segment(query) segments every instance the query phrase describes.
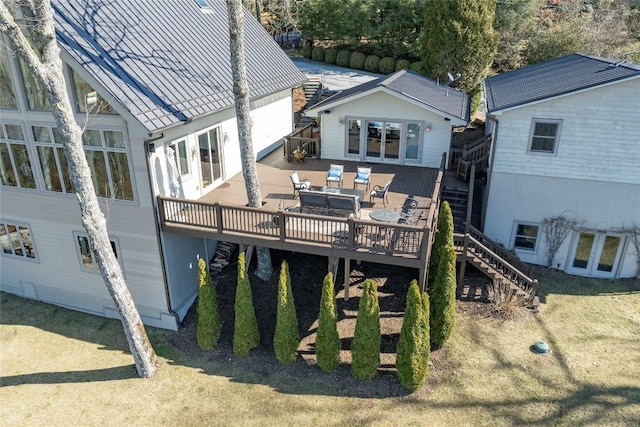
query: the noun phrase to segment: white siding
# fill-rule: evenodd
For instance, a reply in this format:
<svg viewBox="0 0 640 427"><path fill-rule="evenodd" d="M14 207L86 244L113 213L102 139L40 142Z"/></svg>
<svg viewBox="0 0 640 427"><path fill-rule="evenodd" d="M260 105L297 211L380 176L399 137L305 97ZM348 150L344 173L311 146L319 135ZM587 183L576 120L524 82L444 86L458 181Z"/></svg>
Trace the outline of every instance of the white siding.
<svg viewBox="0 0 640 427"><path fill-rule="evenodd" d="M354 160L345 156L345 143L347 136L347 125L339 125L339 118L344 116L389 120L410 120L423 121L431 124L431 131L423 134L421 166L439 168L442 154L449 151L452 132L452 122L445 120L443 116L384 92L375 92L357 99L347 100L337 106L329 108L330 114L321 114L322 158L340 160Z"/></svg>
<svg viewBox="0 0 640 427"><path fill-rule="evenodd" d="M499 123L492 170L497 173L510 173L558 177L633 184L640 184L640 128L637 124L640 114L640 78L600 87L587 91L507 111L497 117ZM557 152L553 154L528 152L532 118L562 120L561 131L557 144Z"/></svg>
<svg viewBox="0 0 640 427"><path fill-rule="evenodd" d="M491 186L488 201L484 230L487 235L512 249L515 235L515 226L517 222L541 225L543 219L563 215L577 220L584 229L605 230L616 228L630 227L634 224L640 224L640 185L613 183L501 173L493 172L491 179ZM523 261L538 264L544 264L546 248L541 226L536 251L519 250L518 255ZM631 277L635 275L635 252L632 245L627 245L627 250L624 255L619 277ZM565 241L556 259L561 269L565 269L571 240L571 233Z"/></svg>

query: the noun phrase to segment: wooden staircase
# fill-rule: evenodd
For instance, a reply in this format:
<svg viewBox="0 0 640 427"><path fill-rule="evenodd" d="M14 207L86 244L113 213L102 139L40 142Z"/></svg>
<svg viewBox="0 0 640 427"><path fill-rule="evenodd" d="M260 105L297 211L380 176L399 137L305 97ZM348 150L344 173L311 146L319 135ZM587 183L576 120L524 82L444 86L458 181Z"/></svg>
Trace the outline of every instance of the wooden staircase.
<svg viewBox="0 0 640 427"><path fill-rule="evenodd" d="M441 199L448 201L452 211L454 224L454 232L458 232L462 233L464 230L464 223L467 215L468 203L468 196L469 192L468 188L464 188L449 186L444 186L441 195Z"/></svg>
<svg viewBox="0 0 640 427"><path fill-rule="evenodd" d="M457 174L460 179L464 181L468 181L472 178L470 174L471 165L475 163L477 170L482 171L488 167L489 154L491 149L491 134L465 145L464 146L458 160L457 169Z"/></svg>
<svg viewBox="0 0 640 427"><path fill-rule="evenodd" d="M465 233L454 233L454 245L461 265L459 277L459 285L462 285L466 263L468 262L493 281L498 280L508 283L512 291L517 295L525 296L528 303L527 307L537 313L540 299L536 296L538 281L530 277L530 266L518 259L505 249L473 227L468 225Z"/></svg>

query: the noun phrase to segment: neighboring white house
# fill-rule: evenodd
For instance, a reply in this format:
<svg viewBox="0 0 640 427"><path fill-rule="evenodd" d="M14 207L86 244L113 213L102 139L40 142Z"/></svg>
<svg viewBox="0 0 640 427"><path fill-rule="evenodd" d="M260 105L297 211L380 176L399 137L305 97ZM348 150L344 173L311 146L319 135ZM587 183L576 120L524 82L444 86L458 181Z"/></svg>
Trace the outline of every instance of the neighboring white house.
<svg viewBox="0 0 640 427"><path fill-rule="evenodd" d="M438 168L444 152L449 152L452 136L452 127L465 125L469 122L470 110L469 96L460 91L443 85L411 71L402 70L393 74L381 77L341 92L311 107L305 114L319 117L321 140L321 157L327 159L410 165Z"/></svg>
<svg viewBox="0 0 640 427"><path fill-rule="evenodd" d="M210 258L218 242L160 232L157 219L156 196L160 194L198 199L241 170L230 64L227 16L225 0L157 0L138 5L134 14L129 1L53 0L57 32L69 93L76 106L76 120L86 128L83 136L87 155L114 249L144 324L176 330L197 295L197 260ZM2 291L108 317L118 316L94 261L81 221L78 203L71 186L61 143L46 96L26 69L4 47L8 40L2 40L0 55L0 176L1 180L0 233L0 282ZM246 57L253 124L254 149L259 157L271 151L293 128L292 88L304 83L305 78L248 12L245 21Z"/></svg>
<svg viewBox="0 0 640 427"><path fill-rule="evenodd" d="M632 242L632 230L640 226L640 67L625 61L619 62L578 54L573 54L486 79L485 84L488 114L488 124L492 125L493 141L484 216L484 233L513 249L523 261L538 264L545 264L547 249L543 220L561 216L576 221L553 261L553 267L577 275L611 278L633 277L636 273L637 251Z"/></svg>

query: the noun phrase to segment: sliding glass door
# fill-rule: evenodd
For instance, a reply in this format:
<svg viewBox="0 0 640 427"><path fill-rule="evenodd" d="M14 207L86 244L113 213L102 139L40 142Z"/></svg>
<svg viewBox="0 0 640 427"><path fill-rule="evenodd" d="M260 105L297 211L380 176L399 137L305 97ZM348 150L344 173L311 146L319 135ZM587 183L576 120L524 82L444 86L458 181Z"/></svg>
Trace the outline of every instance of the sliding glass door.
<svg viewBox="0 0 640 427"><path fill-rule="evenodd" d="M222 148L219 128L213 128L208 131L198 135L201 181L203 190L212 185L219 185L222 181L223 176L222 163Z"/></svg>

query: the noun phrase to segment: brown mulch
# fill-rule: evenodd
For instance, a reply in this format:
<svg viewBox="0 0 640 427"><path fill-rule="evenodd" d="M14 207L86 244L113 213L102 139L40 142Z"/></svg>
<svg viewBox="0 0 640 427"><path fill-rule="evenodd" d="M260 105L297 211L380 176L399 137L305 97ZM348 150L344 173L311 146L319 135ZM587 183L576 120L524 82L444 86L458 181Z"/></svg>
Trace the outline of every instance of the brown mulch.
<svg viewBox="0 0 640 427"><path fill-rule="evenodd" d="M171 337L171 344L179 350L201 356L226 371L243 372L245 376L257 375L269 382L268 378L281 375L306 381L320 388L327 388L340 395L367 397L380 397L399 396L409 394L397 381L395 366L395 352L401 328L407 288L412 279L416 278L417 270L362 262L360 266L352 261L350 279L350 298L346 302L344 298L344 267L342 262L335 282L339 333L342 340L341 363L337 371L329 374L321 371L315 364L314 341L323 279L328 269L327 258L313 255L271 250L274 273L269 281L262 281L253 274L255 267L255 255L249 269L252 288L252 294L261 337L260 346L246 359L234 356L232 349L235 290L238 264L233 263L214 279L222 324L222 335L215 351L204 352L196 344L196 304L191 308L180 329ZM378 375L370 381L356 381L350 374L351 355L349 350L355 327L358 305L362 290L362 283L366 277L377 281L378 287L382 339L381 350L381 363ZM273 340L276 321L276 297L280 265L284 258L289 263L292 288L297 312L300 340L298 361L288 366L279 365L273 352ZM458 311L484 316L488 311L488 305L472 297L458 301ZM438 367L445 363L446 349L431 352L431 368L427 388L438 383ZM237 248L230 259L237 261Z"/></svg>

